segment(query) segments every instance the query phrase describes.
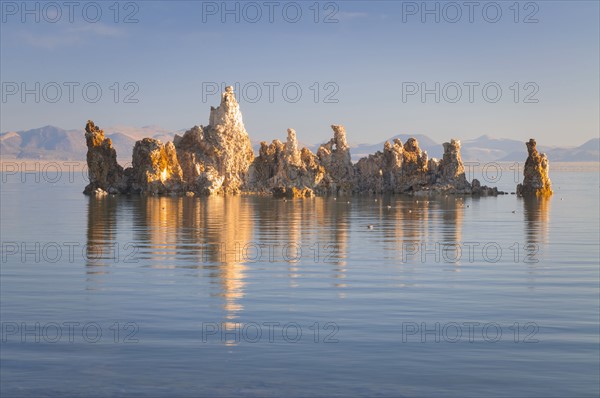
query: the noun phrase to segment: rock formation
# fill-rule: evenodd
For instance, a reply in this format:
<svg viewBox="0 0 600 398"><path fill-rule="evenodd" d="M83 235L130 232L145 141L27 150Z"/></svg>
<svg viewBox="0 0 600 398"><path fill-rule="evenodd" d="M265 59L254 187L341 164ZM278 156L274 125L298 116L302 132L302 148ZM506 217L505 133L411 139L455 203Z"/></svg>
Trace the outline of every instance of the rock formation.
<svg viewBox="0 0 600 398"><path fill-rule="evenodd" d="M95 125L93 121L88 120L85 129L85 136L88 149L87 156L89 183L85 188L84 193L102 195L109 193L113 194L127 191L127 185L125 181L124 170L117 162L117 155L110 138L105 138L104 131Z"/></svg>
<svg viewBox="0 0 600 398"><path fill-rule="evenodd" d="M257 157L253 152L232 87L227 87L217 108L211 107L208 126L195 126L166 144L150 138L137 141L133 150L132 167L125 170L117 163L115 150L111 142L92 121L88 121L85 135L88 148L87 158L91 183L84 189L86 194L126 193L157 194L214 194L267 193L279 197L310 197L314 195L345 195L355 193L381 193L420 194L437 193L495 195L501 193L495 188L484 187L475 179L471 185L467 180L460 154L460 141L454 139L444 144L444 154L441 160L429 159L426 152L421 150L416 139L410 138L404 144L398 139L385 143L382 151L361 159L353 165L344 126L332 124L333 138L319 147L316 156L307 148L299 149L296 131L288 129L286 143L274 139L270 144L262 141ZM526 164L524 184L519 189L520 194L531 192L551 192L547 171L547 159L535 151L535 141L531 140L528 146L531 152Z"/></svg>
<svg viewBox="0 0 600 398"><path fill-rule="evenodd" d="M404 145L402 153L402 158L401 177L400 181L396 183L398 187L394 190L399 193L408 192L413 192L418 191L424 186L428 184L427 172L428 162L428 158L427 153L422 151L419 147L417 139L409 138Z"/></svg>
<svg viewBox="0 0 600 398"><path fill-rule="evenodd" d="M164 145L158 140L150 138L144 138L143 140L137 141L134 147L132 163L133 167L133 179L131 185L132 191L141 193L154 194L177 193L182 190L183 174L177 158L175 147L171 141Z"/></svg>
<svg viewBox="0 0 600 398"><path fill-rule="evenodd" d="M452 139L449 143L447 142L443 144L444 152L443 157L440 162L438 167L436 184L449 185L453 186L456 190L463 190L469 188L469 184L466 179L464 166L460 154L460 149L461 145L459 140Z"/></svg>
<svg viewBox="0 0 600 398"><path fill-rule="evenodd" d="M385 142L382 154L383 168L380 174L382 178L382 188L383 192L400 192L403 190L400 186L403 180L402 176L403 170L402 168L404 163L404 147L400 139L395 139L392 144L388 141Z"/></svg>
<svg viewBox="0 0 600 398"><path fill-rule="evenodd" d="M464 166L461 158L460 151L461 144L459 140L452 139L451 141L443 144L444 152L442 159L438 161L435 159L430 159L428 165L428 171L431 176L431 182L436 189L449 193L468 194L468 193L481 194L488 194L487 187L481 187L484 188L476 193L472 191L472 184L469 183L466 178Z"/></svg>
<svg viewBox="0 0 600 398"><path fill-rule="evenodd" d="M249 182L247 187L250 191L259 192L272 192L278 196L312 196L314 191L319 185L325 174L325 170L318 162L315 156L309 149L304 148L299 152L296 134L293 129L288 129L288 134L286 144L276 139L270 145L263 141L259 150L259 156L255 158L249 173Z"/></svg>
<svg viewBox="0 0 600 398"><path fill-rule="evenodd" d="M394 140L393 144L388 141L384 145L383 152L380 151L373 155L360 159L355 166L355 192L384 193L431 193L472 194L471 185L466 179L464 166L460 154L460 141L452 139L450 143L444 143L444 154L442 160L429 159L426 152L421 150L416 139L411 138L403 145L399 139ZM479 185L480 190L476 194L494 193L494 191ZM496 194L500 193L496 190Z"/></svg>
<svg viewBox="0 0 600 398"><path fill-rule="evenodd" d="M545 154L541 154L537 151L535 139L531 139L526 144L528 152L528 157L525 163L524 170L524 176L523 183L517 185L516 191L518 196L548 196L552 195L551 182L549 178L549 163Z"/></svg>
<svg viewBox="0 0 600 398"><path fill-rule="evenodd" d="M506 194L506 192L498 191L497 187L492 187L482 186L479 180L474 178L471 184L471 191L472 195L481 196L495 196L501 194Z"/></svg>
<svg viewBox="0 0 600 398"><path fill-rule="evenodd" d="M328 142L320 146L317 152L318 160L325 170L325 174L319 185L318 192L324 194L338 194L342 195L352 193L354 174L354 169L351 160L350 150L346 140L346 135L345 128L340 125L331 125L334 132L334 137Z"/></svg>
<svg viewBox="0 0 600 398"><path fill-rule="evenodd" d="M209 125L205 127L197 126L188 131L181 137L176 135L174 141L183 174L186 190L195 192L212 194L217 193L231 194L240 193L247 181L248 170L254 158L251 142L243 124L241 112L230 85L222 95L221 103L218 108L211 107Z"/></svg>
<svg viewBox="0 0 600 398"><path fill-rule="evenodd" d="M376 153L360 159L355 166L354 191L358 193L368 193L373 194L385 192L384 183L384 170L388 171L388 168L384 166L384 154L380 151L376 152ZM390 177L388 174L387 176L388 180ZM386 146L389 144L387 141Z"/></svg>

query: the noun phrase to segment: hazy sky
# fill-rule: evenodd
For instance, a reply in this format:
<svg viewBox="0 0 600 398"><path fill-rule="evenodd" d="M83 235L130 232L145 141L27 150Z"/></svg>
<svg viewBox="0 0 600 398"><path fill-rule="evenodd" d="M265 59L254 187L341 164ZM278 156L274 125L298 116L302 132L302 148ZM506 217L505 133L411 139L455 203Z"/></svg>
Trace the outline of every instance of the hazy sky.
<svg viewBox="0 0 600 398"><path fill-rule="evenodd" d="M287 127L295 128L302 143L317 143L331 136L330 124L345 124L350 143L377 142L397 134L424 133L440 143L453 137L465 140L483 135L524 140L534 136L542 145L578 145L599 135L600 84L599 79L599 1L480 2L403 2L371 1L305 2L256 1L252 2L149 1L115 2L1 2L2 19L0 37L2 94L0 131L23 130L50 124L69 129L83 127L89 118L103 127L119 125L136 126L156 125L175 130L208 123L209 107L218 105L220 96L213 91L223 84L239 84L238 99L252 140L285 139Z"/></svg>

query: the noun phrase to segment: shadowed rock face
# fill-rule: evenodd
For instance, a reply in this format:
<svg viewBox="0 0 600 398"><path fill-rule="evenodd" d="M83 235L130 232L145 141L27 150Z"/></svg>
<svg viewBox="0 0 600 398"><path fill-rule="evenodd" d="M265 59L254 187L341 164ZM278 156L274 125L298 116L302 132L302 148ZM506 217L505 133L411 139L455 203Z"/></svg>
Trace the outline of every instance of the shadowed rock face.
<svg viewBox="0 0 600 398"><path fill-rule="evenodd" d="M116 151L112 145L112 141L104 136L104 131L95 125L93 121L88 120L85 129L85 136L88 149L87 156L88 171L90 183L85 188L84 193L102 195L108 193L113 193L126 192L127 186L123 168L117 163L117 156Z"/></svg>
<svg viewBox="0 0 600 398"><path fill-rule="evenodd" d="M89 120L86 127L87 155L90 178L90 183L85 189L85 194L128 193L157 194L213 194L268 193L280 197L309 197L315 195L342 195L354 193L443 193L493 195L501 193L495 188L482 187L475 179L471 185L466 179L460 152L460 141L454 139L444 144L444 154L441 160L429 159L426 152L421 150L417 139L411 138L403 145L399 139L385 143L383 150L361 159L353 166L344 126L332 124L333 138L319 147L316 156L307 148L299 149L296 131L288 128L286 143L276 140L269 144L262 142L257 158L253 152L232 87L227 87L218 108L211 108L208 126L195 126L181 136L176 135L173 142L163 144L158 140L147 138L136 142L133 153L132 167L125 170L117 164L115 151L110 140L104 137L103 132ZM538 155L534 143L525 169L524 194L532 187L550 187L547 175L547 160L544 155Z"/></svg>
<svg viewBox="0 0 600 398"><path fill-rule="evenodd" d="M437 166L437 169L435 173L436 179L435 183L439 185L450 187L458 191L467 191L472 188L466 178L464 166L461 158L460 151L461 144L459 140L452 139L449 143L447 142L443 144L444 150L443 157Z"/></svg>
<svg viewBox="0 0 600 398"><path fill-rule="evenodd" d="M466 175L460 154L460 141L453 139L449 143L447 142L443 144L444 152L443 157L439 165L440 170L439 175L443 181L454 181L458 178L461 179ZM466 182L466 178L461 182Z"/></svg>
<svg viewBox="0 0 600 398"><path fill-rule="evenodd" d="M551 187L551 182L549 178L549 163L545 154L541 154L537 151L535 139L531 139L526 144L528 152L528 156L524 168L524 176L523 183L517 185L517 195L522 196L549 196L553 194Z"/></svg>
<svg viewBox="0 0 600 398"><path fill-rule="evenodd" d="M419 147L417 139L409 138L404 145L402 153L402 159L401 176L399 180L396 184L395 192L400 192L398 193L417 191L428 183L427 174L428 158L427 153L422 151Z"/></svg>
<svg viewBox="0 0 600 398"><path fill-rule="evenodd" d="M468 194L472 193L470 184L466 179L464 167L460 155L460 141L452 139L450 143L444 143L444 155L442 160L428 159L427 153L420 150L417 139L411 138L403 145L400 140L396 139L393 144L386 142L382 151L359 160L355 167L355 192L390 193L443 192L447 193Z"/></svg>
<svg viewBox="0 0 600 398"><path fill-rule="evenodd" d="M288 129L287 143L283 144L280 140L274 140L270 145L262 141L258 156L254 161L250 169L247 189L254 192L271 192L277 196L312 196L313 190L317 188L323 178L325 172L323 167L319 165L313 153L305 147L299 152L295 130Z"/></svg>
<svg viewBox="0 0 600 398"><path fill-rule="evenodd" d="M355 171L354 188L355 192L370 193L380 193L385 191L384 180L385 179L389 180L390 177L387 173L384 177L384 170L390 170L386 167L384 154L380 151L377 152L361 159L355 164ZM386 142L386 146L390 143Z"/></svg>
<svg viewBox="0 0 600 398"><path fill-rule="evenodd" d="M320 146L317 152L318 160L325 170L325 174L317 189L320 194L348 194L352 193L354 174L354 169L351 161L351 157L349 147L347 143L345 128L340 125L331 125L334 132L334 137L328 142Z"/></svg>
<svg viewBox="0 0 600 398"><path fill-rule="evenodd" d="M293 129L288 129L288 136L285 144L278 140L274 140L270 145L262 141L258 157L254 160L250 174L250 181L247 187L249 191L272 192L277 196L312 196L312 193L325 194L351 194L353 189L354 171L346 138L344 126L332 125L334 136L331 140L319 147L316 157L307 147L299 151L296 134Z"/></svg>

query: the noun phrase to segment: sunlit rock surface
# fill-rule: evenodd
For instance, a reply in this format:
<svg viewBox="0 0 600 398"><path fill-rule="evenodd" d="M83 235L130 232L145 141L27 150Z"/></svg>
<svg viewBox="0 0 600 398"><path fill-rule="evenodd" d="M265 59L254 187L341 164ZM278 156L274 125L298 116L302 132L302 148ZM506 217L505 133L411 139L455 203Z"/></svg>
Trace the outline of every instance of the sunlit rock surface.
<svg viewBox="0 0 600 398"><path fill-rule="evenodd" d="M254 156L249 136L245 129L239 107L234 95L232 87L227 87L218 108L211 107L209 125L205 127L195 127L188 131L181 137L176 135L174 142L186 185L186 190L199 193L210 194L218 193L231 194L240 193L247 181L249 167L253 160Z"/></svg>
<svg viewBox="0 0 600 398"><path fill-rule="evenodd" d="M182 191L183 187L183 174L177 158L175 147L171 141L163 145L159 140L149 138L144 138L143 140L137 141L134 147L132 163L133 167L133 179L131 187L134 192L150 194L156 194L177 193Z"/></svg>
<svg viewBox="0 0 600 398"><path fill-rule="evenodd" d="M133 152L132 167L124 170L116 162L116 153L111 142L91 120L86 127L87 154L90 182L83 193L93 195L102 195L108 193L177 194L183 195L261 193L288 198L322 195L346 195L354 193L434 194L442 193L453 194L496 195L501 193L497 189L483 186L475 179L471 184L467 181L460 153L460 141L453 139L445 144L442 160L428 159L427 152L422 151L417 140L410 137L404 144L398 139L385 143L381 151L361 159L353 165L344 125L332 125L333 137L320 146L316 154L305 148L299 149L296 130L288 129L285 143L276 139L270 143L262 142L256 158L232 87L227 87L217 108L211 107L208 126L195 126L165 145L156 139L147 138L136 142ZM525 180L518 193L526 196L531 192L551 193L547 159L535 151L535 141L531 140L528 147L530 153L525 170Z"/></svg>
<svg viewBox="0 0 600 398"><path fill-rule="evenodd" d="M523 183L517 185L516 191L518 196L548 196L552 195L551 182L549 176L549 163L545 154L541 154L537 151L535 139L530 139L526 144L528 152L528 157L525 163L524 170L524 176Z"/></svg>

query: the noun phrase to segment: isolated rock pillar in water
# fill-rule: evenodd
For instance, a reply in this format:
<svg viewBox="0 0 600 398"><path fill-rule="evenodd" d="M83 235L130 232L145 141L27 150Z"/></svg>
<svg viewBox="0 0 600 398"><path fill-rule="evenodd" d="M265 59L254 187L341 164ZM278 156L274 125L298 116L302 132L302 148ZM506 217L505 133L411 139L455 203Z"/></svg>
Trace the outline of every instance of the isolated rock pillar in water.
<svg viewBox="0 0 600 398"><path fill-rule="evenodd" d="M548 196L552 195L551 182L549 176L549 163L545 154L541 154L537 151L535 139L531 139L526 144L528 151L528 156L524 168L524 176L523 183L517 185L517 194L520 196Z"/></svg>

